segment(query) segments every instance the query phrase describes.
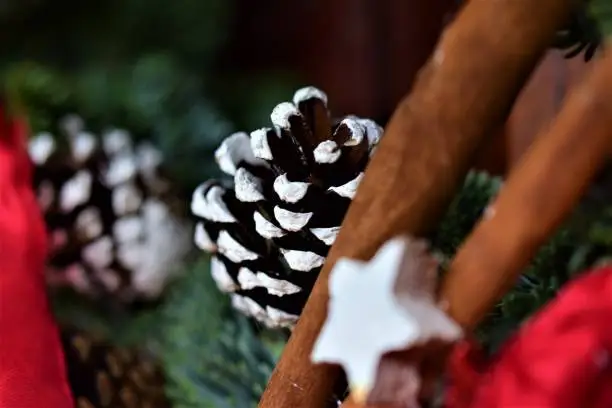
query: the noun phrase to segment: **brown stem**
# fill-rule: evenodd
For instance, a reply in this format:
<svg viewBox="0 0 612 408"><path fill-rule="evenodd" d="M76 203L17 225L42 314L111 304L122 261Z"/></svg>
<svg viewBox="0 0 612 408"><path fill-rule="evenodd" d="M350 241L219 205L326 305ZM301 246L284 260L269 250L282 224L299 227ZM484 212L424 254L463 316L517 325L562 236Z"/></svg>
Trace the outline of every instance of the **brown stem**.
<svg viewBox="0 0 612 408"><path fill-rule="evenodd" d="M451 265L450 270L443 284L441 297L449 306L449 314L468 330L476 325L507 290L513 286L518 276L538 249L554 232L575 206L608 156L612 145L612 54L608 54L595 64L591 73L579 87L572 93L551 128L538 137L511 173L500 193L481 221L459 250Z"/></svg>
<svg viewBox="0 0 612 408"><path fill-rule="evenodd" d="M328 296L327 280L330 269L339 256L368 259L384 241L402 232L420 235L431 229L442 214L465 175L478 148L504 121L518 93L541 56L552 40L555 32L569 16L572 0L539 0L536 8L531 0L471 0L444 34L435 52L418 77L412 93L400 103L370 164L358 193L350 208L337 241L333 247L294 332L259 404L259 408L322 408L329 399L340 369L325 365L314 366L309 362L312 347L326 316Z"/></svg>

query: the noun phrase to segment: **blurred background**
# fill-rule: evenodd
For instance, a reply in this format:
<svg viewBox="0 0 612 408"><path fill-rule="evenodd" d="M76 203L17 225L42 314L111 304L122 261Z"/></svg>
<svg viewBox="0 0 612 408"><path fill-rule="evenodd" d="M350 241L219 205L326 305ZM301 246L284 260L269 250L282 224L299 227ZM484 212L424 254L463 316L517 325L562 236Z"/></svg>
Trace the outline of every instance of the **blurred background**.
<svg viewBox="0 0 612 408"><path fill-rule="evenodd" d="M290 100L295 90L310 84L326 91L333 116L355 114L385 124L399 101L409 90L418 71L428 57L441 30L457 10L460 0L351 0L267 1L233 0L113 0L84 2L75 0L0 0L0 73L10 107L27 116L33 135L58 131L62 118L69 114L79 114L90 131L99 132L110 126L126 129L135 141L149 140L161 149L170 179L176 186L176 196L186 209L193 189L206 179L220 175L213 153L223 138L238 130L249 131L269 124L269 114L277 103ZM168 393L175 407L246 407L254 405L288 334L269 333L233 312L208 275L208 260L195 256L178 279L158 298L143 305L117 306L112 300L101 302L70 292L53 292L54 307L61 323L98 334L116 344L147 349L164 366ZM521 95L510 118L493 142L482 151L477 166L499 176L505 174L541 129L555 115L568 91L581 77L589 65L580 58L566 59L561 51L550 50ZM610 18L600 18L601 26L607 28Z"/></svg>

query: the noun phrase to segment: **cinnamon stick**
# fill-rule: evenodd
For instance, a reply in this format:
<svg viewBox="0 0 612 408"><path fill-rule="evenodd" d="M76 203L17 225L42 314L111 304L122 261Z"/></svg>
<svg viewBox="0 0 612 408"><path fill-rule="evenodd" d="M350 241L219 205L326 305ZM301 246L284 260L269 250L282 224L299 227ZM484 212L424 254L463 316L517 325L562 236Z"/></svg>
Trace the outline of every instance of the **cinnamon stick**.
<svg viewBox="0 0 612 408"><path fill-rule="evenodd" d="M348 212L340 234L330 253L301 317L260 401L259 408L322 408L329 399L339 373L339 368L325 365L315 366L310 363L310 352L325 318L328 298L327 278L334 263L340 256L369 259L382 243L403 231L419 236L435 226L469 168L475 152L487 137L491 137L503 122L523 84L552 40L555 32L569 16L572 0L539 0L536 8L531 0L471 0L445 32L432 57L419 75L412 93L400 103L386 130L385 135L367 170L361 186Z"/></svg>
<svg viewBox="0 0 612 408"><path fill-rule="evenodd" d="M457 253L442 287L441 300L449 306L449 313L467 329L473 328L506 290L514 284L517 276L539 248L572 210L602 166L612 147L612 54L608 54L596 64L581 86L573 92L550 128L542 132L511 174L504 187L484 218ZM342 406L348 408L378 408L378 405L357 405L349 398Z"/></svg>
<svg viewBox="0 0 612 408"><path fill-rule="evenodd" d="M450 270L442 286L441 297L448 305L451 316L467 329L473 328L515 282L518 276L538 249L554 232L576 205L607 158L612 147L612 52L596 63L584 82L571 93L551 128L538 137L511 173L503 188L485 216L459 250L451 265Z"/></svg>

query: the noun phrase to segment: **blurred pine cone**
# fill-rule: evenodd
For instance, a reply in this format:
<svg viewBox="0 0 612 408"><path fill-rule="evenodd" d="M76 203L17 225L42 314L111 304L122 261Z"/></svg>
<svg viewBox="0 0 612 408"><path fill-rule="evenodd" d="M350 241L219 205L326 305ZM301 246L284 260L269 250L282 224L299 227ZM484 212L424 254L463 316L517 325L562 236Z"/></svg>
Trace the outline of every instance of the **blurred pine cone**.
<svg viewBox="0 0 612 408"><path fill-rule="evenodd" d="M31 139L29 149L35 167L34 184L48 226L51 246L47 275L50 286L67 286L87 295L125 302L154 299L161 293L168 280L178 269L182 260L190 248L189 229L178 210L172 207L171 184L161 171L161 154L153 146L144 143L134 146L128 132L119 129L111 130L98 137L85 130L83 121L79 117L71 116L64 119L59 127L63 137L56 137L50 133L40 133Z"/></svg>
<svg viewBox="0 0 612 408"><path fill-rule="evenodd" d="M170 407L164 393L164 378L160 370L151 359L132 350L117 347L87 333L71 328L64 327L61 331L61 339L64 350L69 383L75 402L75 408L163 408Z"/></svg>
<svg viewBox="0 0 612 408"><path fill-rule="evenodd" d="M365 166L382 133L382 128L372 121L351 116L331 121L327 106L327 96L315 87L299 89L293 97L293 103L285 102L276 106L271 115L273 127L255 130L250 134L236 133L225 139L214 155L222 171L233 177L233 184L211 180L201 185L193 194L192 211L198 219L194 241L202 249L213 254L211 272L221 291L230 292L234 307L270 327L292 327L300 314L362 177Z"/></svg>

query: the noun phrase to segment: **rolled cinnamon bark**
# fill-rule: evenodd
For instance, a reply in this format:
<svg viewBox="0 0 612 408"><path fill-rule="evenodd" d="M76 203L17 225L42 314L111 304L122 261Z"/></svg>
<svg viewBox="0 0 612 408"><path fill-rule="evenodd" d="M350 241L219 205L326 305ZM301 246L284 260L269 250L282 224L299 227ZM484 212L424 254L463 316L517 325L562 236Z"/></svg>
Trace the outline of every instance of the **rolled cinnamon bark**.
<svg viewBox="0 0 612 408"><path fill-rule="evenodd" d="M468 329L473 328L503 295L508 290L514 285L518 276L538 249L553 233L574 208L608 157L612 147L612 53L607 53L602 60L596 62L586 79L570 95L552 126L538 137L511 173L503 188L482 219L456 254L442 287L441 298L449 307L449 312L456 321Z"/></svg>
<svg viewBox="0 0 612 408"><path fill-rule="evenodd" d="M369 259L382 243L401 232L419 236L434 227L462 181L478 148L487 137L491 137L504 121L518 93L541 56L552 40L555 32L569 16L572 0L539 0L536 8L531 0L471 0L446 31L431 58L419 75L411 94L400 103L370 164L357 194L349 210L342 228L299 321L260 401L259 408L322 408L329 400L340 370L330 365L313 366L310 361L310 355L314 342L325 319L328 299L327 275L339 256Z"/></svg>
<svg viewBox="0 0 612 408"><path fill-rule="evenodd" d="M514 283L518 275L539 248L573 209L608 156L612 145L612 52L597 63L581 85L572 93L551 127L542 132L511 174L499 195L489 208L486 214L458 252L451 265L449 273L442 286L441 301L449 307L449 313L467 329L473 328L499 299ZM348 408L381 408L377 405L357 405L349 399L342 406Z"/></svg>

